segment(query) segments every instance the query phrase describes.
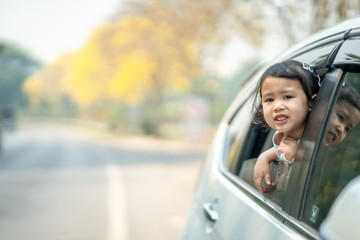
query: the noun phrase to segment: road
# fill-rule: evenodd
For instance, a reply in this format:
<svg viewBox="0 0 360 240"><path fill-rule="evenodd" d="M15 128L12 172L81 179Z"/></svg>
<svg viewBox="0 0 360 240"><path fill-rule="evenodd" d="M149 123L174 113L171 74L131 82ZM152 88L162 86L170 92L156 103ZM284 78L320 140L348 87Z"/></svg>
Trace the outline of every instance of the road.
<svg viewBox="0 0 360 240"><path fill-rule="evenodd" d="M100 132L74 128L62 125L28 123L19 125L15 131L3 133L3 148L0 158L0 240L30 239L43 240L53 239L100 240L181 239L181 235L191 203L200 166L205 154L205 147L196 145L131 137L118 137Z"/></svg>

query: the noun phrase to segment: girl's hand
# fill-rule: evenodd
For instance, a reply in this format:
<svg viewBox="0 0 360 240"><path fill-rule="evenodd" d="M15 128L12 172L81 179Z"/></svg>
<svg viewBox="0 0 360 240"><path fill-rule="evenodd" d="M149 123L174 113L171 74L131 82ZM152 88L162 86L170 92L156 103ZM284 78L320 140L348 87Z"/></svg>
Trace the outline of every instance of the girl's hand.
<svg viewBox="0 0 360 240"><path fill-rule="evenodd" d="M264 178L267 185L271 186L272 184L270 176L270 172L269 163L275 159L276 158L276 154L274 148L271 148L261 154L258 158L254 167L254 181L256 186L260 192L260 193L264 193L266 189L262 186L262 182Z"/></svg>
<svg viewBox="0 0 360 240"><path fill-rule="evenodd" d="M297 141L290 137L288 137L284 136L281 141L279 145L278 152L280 152L284 154L285 158L289 161L293 163L295 158L296 150L297 152L298 145Z"/></svg>
<svg viewBox="0 0 360 240"><path fill-rule="evenodd" d="M278 162L277 161L276 166L271 174L271 178L273 179L273 183L272 186L268 187L265 189L265 193L269 194L270 196L278 191L282 186L285 181L286 178L288 173L288 164L283 162Z"/></svg>

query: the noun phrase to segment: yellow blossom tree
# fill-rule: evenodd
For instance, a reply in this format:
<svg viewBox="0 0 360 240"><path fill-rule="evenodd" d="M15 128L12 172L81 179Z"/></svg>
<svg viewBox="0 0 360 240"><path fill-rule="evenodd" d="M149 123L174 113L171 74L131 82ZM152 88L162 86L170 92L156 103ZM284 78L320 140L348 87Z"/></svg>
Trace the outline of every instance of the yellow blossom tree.
<svg viewBox="0 0 360 240"><path fill-rule="evenodd" d="M132 5L125 8L128 12L95 30L88 42L79 50L66 59L55 62L28 79L24 87L34 103L42 101L56 102L56 98L67 96L81 108L88 108L95 105L108 110L110 105L123 105L131 108L148 109L141 114L144 124L148 125L152 133L157 133L159 124L163 121L161 107L169 94L190 93L194 80L200 78L202 62L206 50L213 48L227 33L231 28L246 29L252 28L252 31L261 31L261 27L256 19L256 10L249 14L250 8L243 8L243 13L239 12L233 3L227 0L213 1L200 0L196 1L187 0L178 2L157 0L152 0L145 3ZM252 16L251 21L239 23L233 19L239 14L247 14ZM52 87L50 91L45 89Z"/></svg>

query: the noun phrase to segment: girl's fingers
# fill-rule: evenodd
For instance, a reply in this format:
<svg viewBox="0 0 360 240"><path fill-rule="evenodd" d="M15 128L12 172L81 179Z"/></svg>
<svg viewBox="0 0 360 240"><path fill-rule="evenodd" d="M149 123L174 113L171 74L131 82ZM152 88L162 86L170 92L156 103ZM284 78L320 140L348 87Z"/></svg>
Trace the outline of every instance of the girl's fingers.
<svg viewBox="0 0 360 240"><path fill-rule="evenodd" d="M254 181L257 188L260 192L261 193L265 192L264 191L264 190L261 183L263 178L263 177L258 176L254 176Z"/></svg>
<svg viewBox="0 0 360 240"><path fill-rule="evenodd" d="M267 185L272 185L270 175L269 173L265 173L265 181Z"/></svg>

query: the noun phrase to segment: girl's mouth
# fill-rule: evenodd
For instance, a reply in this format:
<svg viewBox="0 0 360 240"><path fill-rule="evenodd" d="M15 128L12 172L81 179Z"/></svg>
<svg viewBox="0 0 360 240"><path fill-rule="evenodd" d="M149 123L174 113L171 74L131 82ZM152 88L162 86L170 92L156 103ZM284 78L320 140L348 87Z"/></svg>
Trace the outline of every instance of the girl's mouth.
<svg viewBox="0 0 360 240"><path fill-rule="evenodd" d="M277 114L279 115L275 115L274 119L275 123L279 124L283 124L287 122L288 116L287 116L283 114Z"/></svg>
<svg viewBox="0 0 360 240"><path fill-rule="evenodd" d="M338 137L337 134L332 131L328 131L327 134L327 140L329 144L331 144L335 142Z"/></svg>

